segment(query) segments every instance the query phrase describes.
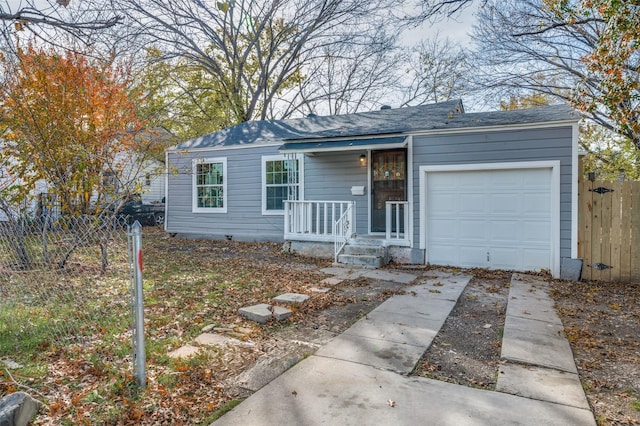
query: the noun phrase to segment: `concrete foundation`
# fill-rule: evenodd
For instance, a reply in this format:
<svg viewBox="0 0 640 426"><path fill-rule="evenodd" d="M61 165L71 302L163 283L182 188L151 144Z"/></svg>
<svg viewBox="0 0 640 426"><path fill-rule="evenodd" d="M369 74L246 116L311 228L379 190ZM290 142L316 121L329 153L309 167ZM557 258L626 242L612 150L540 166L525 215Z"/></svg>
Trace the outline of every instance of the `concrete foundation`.
<svg viewBox="0 0 640 426"><path fill-rule="evenodd" d="M329 259L333 259L334 255L334 243L324 242L315 242L293 241L286 241L284 249L286 251L304 256L315 257Z"/></svg>
<svg viewBox="0 0 640 426"><path fill-rule="evenodd" d="M583 259L565 258L561 258L560 278L563 279L577 281L581 280L581 274L583 263Z"/></svg>
<svg viewBox="0 0 640 426"><path fill-rule="evenodd" d="M316 257L330 259L334 257L334 242L316 242L294 241L287 241L284 245L284 250L293 253L305 256ZM404 247L388 246L388 252L391 262L399 264L425 264L425 254L424 250L420 249Z"/></svg>

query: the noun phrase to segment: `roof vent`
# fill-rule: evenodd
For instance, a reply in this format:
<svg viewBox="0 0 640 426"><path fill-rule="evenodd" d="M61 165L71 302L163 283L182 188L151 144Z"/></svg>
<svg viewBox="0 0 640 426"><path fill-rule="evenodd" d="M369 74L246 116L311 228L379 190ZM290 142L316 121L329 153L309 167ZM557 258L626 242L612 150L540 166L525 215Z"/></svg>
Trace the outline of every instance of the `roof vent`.
<svg viewBox="0 0 640 426"><path fill-rule="evenodd" d="M309 113L307 116L307 118L314 118L318 116L314 113Z"/></svg>
<svg viewBox="0 0 640 426"><path fill-rule="evenodd" d="M380 110L389 110L393 108L389 105L382 105L380 108Z"/></svg>

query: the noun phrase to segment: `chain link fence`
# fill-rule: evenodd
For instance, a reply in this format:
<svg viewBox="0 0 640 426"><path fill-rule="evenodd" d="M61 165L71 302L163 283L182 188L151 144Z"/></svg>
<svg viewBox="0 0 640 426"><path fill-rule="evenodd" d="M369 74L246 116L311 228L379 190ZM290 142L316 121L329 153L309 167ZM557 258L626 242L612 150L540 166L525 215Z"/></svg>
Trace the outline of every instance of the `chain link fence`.
<svg viewBox="0 0 640 426"><path fill-rule="evenodd" d="M127 221L110 216L91 216L50 218L46 216L36 219L12 218L0 223L0 361L11 361L24 365L46 364L43 354L62 353L67 357L92 355L124 368L130 368L132 336L133 247Z"/></svg>

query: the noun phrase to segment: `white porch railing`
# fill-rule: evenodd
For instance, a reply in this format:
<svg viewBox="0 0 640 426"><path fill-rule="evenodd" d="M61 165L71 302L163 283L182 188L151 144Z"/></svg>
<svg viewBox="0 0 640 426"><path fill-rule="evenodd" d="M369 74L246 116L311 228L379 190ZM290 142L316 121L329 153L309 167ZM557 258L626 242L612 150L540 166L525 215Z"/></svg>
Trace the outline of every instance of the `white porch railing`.
<svg viewBox="0 0 640 426"><path fill-rule="evenodd" d="M353 234L355 230L355 214L352 213L355 211L355 202L352 202L336 222L334 228L334 262L338 263L338 257L350 238Z"/></svg>
<svg viewBox="0 0 640 426"><path fill-rule="evenodd" d="M409 201L387 201L386 204L386 237L385 237L387 245L404 246L410 246L410 232L411 228L409 218Z"/></svg>
<svg viewBox="0 0 640 426"><path fill-rule="evenodd" d="M285 201L284 230L284 240L317 241L335 242L336 228L336 223L348 212L344 221L349 223L351 232L355 232L355 202L351 201Z"/></svg>

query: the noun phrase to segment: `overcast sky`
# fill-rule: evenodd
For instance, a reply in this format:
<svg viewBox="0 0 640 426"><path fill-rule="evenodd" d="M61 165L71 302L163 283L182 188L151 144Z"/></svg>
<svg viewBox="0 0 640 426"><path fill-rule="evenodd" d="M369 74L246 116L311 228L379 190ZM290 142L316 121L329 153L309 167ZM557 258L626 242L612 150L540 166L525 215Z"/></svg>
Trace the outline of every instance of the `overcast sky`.
<svg viewBox="0 0 640 426"><path fill-rule="evenodd" d="M438 33L441 39L449 38L452 42L459 43L465 48L470 42L469 34L476 19L475 14L477 7L477 3L473 3L472 5L466 8L459 14L451 18L445 18L435 23L425 23L420 27L407 32L403 38L406 45L414 45L422 39L428 39Z"/></svg>

